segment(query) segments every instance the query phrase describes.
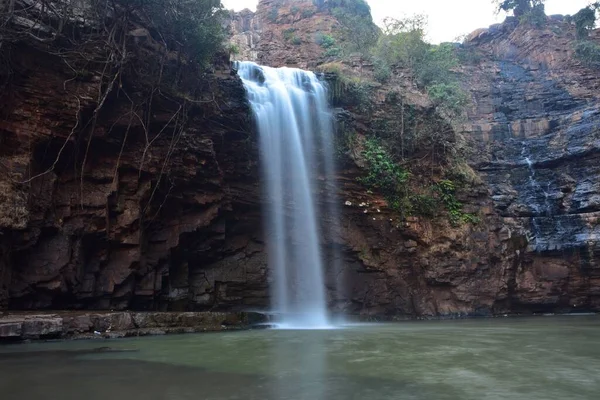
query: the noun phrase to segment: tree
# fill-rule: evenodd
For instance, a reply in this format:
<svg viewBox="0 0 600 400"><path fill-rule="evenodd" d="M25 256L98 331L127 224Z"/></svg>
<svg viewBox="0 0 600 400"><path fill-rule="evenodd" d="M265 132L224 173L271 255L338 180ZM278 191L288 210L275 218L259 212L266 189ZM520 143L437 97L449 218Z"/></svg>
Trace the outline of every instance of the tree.
<svg viewBox="0 0 600 400"><path fill-rule="evenodd" d="M350 46L349 50L366 54L370 48L374 46L379 35L379 30L373 22L369 5L363 0L331 0L327 3L330 8L332 15L337 19L340 24L341 32L344 39Z"/></svg>
<svg viewBox="0 0 600 400"><path fill-rule="evenodd" d="M516 17L522 17L536 9L540 10L544 10L544 4L545 0L495 0L497 7L498 12L503 11L508 12L512 11Z"/></svg>
<svg viewBox="0 0 600 400"><path fill-rule="evenodd" d="M574 21L576 25L577 37L580 40L587 38L595 25L596 19L596 11L600 9L600 2L596 2L582 9L577 13L573 17Z"/></svg>

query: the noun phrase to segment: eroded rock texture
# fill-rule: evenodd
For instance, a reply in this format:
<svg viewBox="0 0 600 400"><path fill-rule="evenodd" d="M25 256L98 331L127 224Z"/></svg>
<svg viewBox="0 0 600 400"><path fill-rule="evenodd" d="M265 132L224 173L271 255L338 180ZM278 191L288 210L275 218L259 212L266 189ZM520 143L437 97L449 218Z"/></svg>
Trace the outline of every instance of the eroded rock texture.
<svg viewBox="0 0 600 400"><path fill-rule="evenodd" d="M268 307L268 274L261 219L256 137L241 82L219 61L211 74L185 74L186 87L194 89L195 97L174 92L154 97L149 108L144 83L135 73L123 73L95 119L99 93L110 81L103 78L102 66L93 63L77 74L58 56L25 42L11 48L10 72L0 99L0 305L16 309L60 308L197 310L216 309L259 309ZM409 71L396 71L389 84L374 86L370 112L350 103L335 104L339 131L350 128L358 139L341 165L338 178L340 219L325 211L322 215L330 307L350 313L419 316L594 310L600 309L600 278L597 257L598 170L598 73L580 65L572 58L573 28L556 20L542 31L518 26L511 22L476 33L467 44L482 57L463 69L475 103L465 130L475 151L470 162L480 177L458 195L466 210L481 217L480 224L452 226L443 218L400 218L379 194L370 192L356 180L364 174L360 142L383 126L398 126L401 107L408 107L425 122L438 121L443 130L449 129L427 99L412 82ZM312 68L327 60L313 38L317 32L332 33L337 22L309 2L297 10L286 0L262 0L257 13L234 14L232 32L243 57L269 65ZM434 177L443 173L418 151L413 170ZM130 36L133 42L149 51L159 51L149 33L135 29ZM373 66L356 59L350 66L368 80ZM399 94L402 104L390 99L390 93Z"/></svg>
<svg viewBox="0 0 600 400"><path fill-rule="evenodd" d="M344 209L343 227L340 232L348 290L344 305L356 312L426 315L431 314L578 311L597 310L600 305L597 253L598 233L597 153L599 125L598 100L599 73L583 66L574 58L575 28L559 17L552 17L545 28L535 29L509 18L504 24L473 32L465 46L474 59L462 68L465 89L471 92L474 105L463 133L474 149L470 163L483 181L459 195L469 210L480 214L483 222L477 226L456 228L440 222L415 217L406 224L398 224L398 216L388 210L384 200L356 184L356 177L361 175L361 162L343 168L341 180L341 200L353 203ZM300 27L301 22L291 18L286 1L262 0L256 17L264 23L256 59L275 65L298 65L310 67L328 61L318 49L311 51L304 64L296 62L298 50L281 36ZM411 82L410 71L396 71L390 83L375 89L373 114L345 104L339 105L338 114L358 136L374 134L378 121L398 126L398 108L391 107L384 99L392 92L398 92L404 101L426 115L433 106ZM349 66L367 81L373 66L356 59ZM302 26L316 26L328 11L317 9L316 14L303 19ZM322 32L335 35L336 23L320 28ZM273 31L267 39L264 31Z"/></svg>
<svg viewBox="0 0 600 400"><path fill-rule="evenodd" d="M240 307L266 301L265 264L261 246L256 169L257 155L251 139L252 127L242 85L230 72L226 62L218 62L212 75L201 74L163 50L144 28L130 31L125 41L129 50L144 51L150 63L159 64L153 56L164 54L164 85L149 89L142 70L124 68L112 79L104 79L112 70L106 71L93 47L86 50L91 61L76 71L69 63L70 59L53 53L59 51L25 40L2 47L10 67L2 77L6 85L0 97L0 158L2 162L0 221L0 305L18 309L65 308L122 309L164 309ZM187 92L175 90L168 79L179 79L178 86Z"/></svg>
<svg viewBox="0 0 600 400"><path fill-rule="evenodd" d="M530 307L551 310L558 308L598 308L600 304L600 268L597 261L600 228L598 224L599 201L598 162L599 158L600 118L598 91L600 76L597 71L582 66L574 56L575 28L560 18L552 18L544 29L531 29L511 20L474 34L467 43L467 48L483 57L482 63L465 68L467 83L473 95L474 104L467 130L479 152L472 162L489 185L494 205L511 236L524 238L527 246L521 249L521 260L512 281L513 305L516 309Z"/></svg>

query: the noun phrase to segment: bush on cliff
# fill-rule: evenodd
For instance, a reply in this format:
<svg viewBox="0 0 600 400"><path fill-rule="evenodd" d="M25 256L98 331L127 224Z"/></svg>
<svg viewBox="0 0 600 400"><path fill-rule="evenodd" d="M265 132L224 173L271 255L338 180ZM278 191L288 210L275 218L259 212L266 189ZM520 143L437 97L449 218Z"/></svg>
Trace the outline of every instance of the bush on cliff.
<svg viewBox="0 0 600 400"><path fill-rule="evenodd" d="M430 218L434 218L442 215L441 210L445 209L448 220L452 226L458 226L464 223L478 223L479 219L476 215L463 212L464 204L457 199L456 193L462 183L448 179L443 179L430 186L415 192L410 183L411 173L396 162L392 153L379 138L369 137L364 141L363 146L362 156L366 165L367 174L357 180L370 189L376 190L384 195L390 207L405 217L415 215Z"/></svg>
<svg viewBox="0 0 600 400"><path fill-rule="evenodd" d="M436 105L444 109L449 116L456 117L461 115L467 103L467 97L458 84L457 75L452 71L460 64L454 45L447 43L436 45L429 44L425 40L426 18L420 15L400 20L389 18L384 21L384 30L375 48L374 53L376 72L379 76L379 70L393 66L403 67L412 70L418 84L426 90Z"/></svg>
<svg viewBox="0 0 600 400"><path fill-rule="evenodd" d="M340 41L345 42L344 50L349 53L356 52L367 54L377 41L379 34L379 29L373 22L369 5L363 0L331 0L325 3L329 8L332 15L337 19L340 24Z"/></svg>
<svg viewBox="0 0 600 400"><path fill-rule="evenodd" d="M600 68L600 45L594 42L588 40L584 40L576 43L574 47L575 52L575 56L586 66L594 68Z"/></svg>
<svg viewBox="0 0 600 400"><path fill-rule="evenodd" d="M378 139L372 137L365 140L363 153L367 166L367 175L359 180L360 182L371 188L380 190L388 199L391 202L397 201L398 194L404 191L402 186L406 183L410 174L396 163L391 155Z"/></svg>

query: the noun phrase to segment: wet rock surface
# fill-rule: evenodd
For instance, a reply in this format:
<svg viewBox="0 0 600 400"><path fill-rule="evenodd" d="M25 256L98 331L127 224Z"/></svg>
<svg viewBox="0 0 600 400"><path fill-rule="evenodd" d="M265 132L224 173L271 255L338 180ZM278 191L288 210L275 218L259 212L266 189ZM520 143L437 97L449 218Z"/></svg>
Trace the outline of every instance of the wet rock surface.
<svg viewBox="0 0 600 400"><path fill-rule="evenodd" d="M583 65L574 56L575 27L561 19L551 18L543 29L533 29L509 18L505 23L474 33L466 43L466 50L477 51L483 58L481 62L465 67L465 85L471 89L474 106L470 113L466 131L478 151L471 161L489 186L491 196L507 235L513 238L521 237L520 260L511 285L515 307L566 308L588 307L596 310L600 304L597 287L600 283L600 269L596 260L600 238L598 198L600 126L600 105L597 90L600 83L600 73ZM599 40L598 32L594 32L591 40Z"/></svg>

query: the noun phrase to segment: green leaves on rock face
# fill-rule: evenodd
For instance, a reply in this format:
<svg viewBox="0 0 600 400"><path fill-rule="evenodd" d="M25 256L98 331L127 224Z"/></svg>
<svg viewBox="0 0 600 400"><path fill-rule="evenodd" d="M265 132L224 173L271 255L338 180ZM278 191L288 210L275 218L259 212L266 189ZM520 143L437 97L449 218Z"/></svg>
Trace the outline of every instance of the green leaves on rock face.
<svg viewBox="0 0 600 400"><path fill-rule="evenodd" d="M451 115L460 115L469 103L468 96L460 87L457 82L452 82L448 83L438 83L431 85L428 89L428 93L431 100L437 105L443 108Z"/></svg>
<svg viewBox="0 0 600 400"><path fill-rule="evenodd" d="M576 42L574 48L575 52L575 56L586 66L592 68L600 68L600 45L594 42L587 40Z"/></svg>
<svg viewBox="0 0 600 400"><path fill-rule="evenodd" d="M413 17L400 20L389 18L385 20L384 30L374 51L374 62L376 79L384 83L389 75L390 66L398 66L412 70L418 84L426 89L435 105L444 109L449 116L454 117L461 115L468 102L468 96L460 87L455 70L460 65L456 49L454 44L446 43L438 45L431 45L425 41L426 18L418 15Z"/></svg>
<svg viewBox="0 0 600 400"><path fill-rule="evenodd" d="M317 33L315 37L315 40L317 44L326 49L328 49L336 45L336 41L334 37L330 35L321 33Z"/></svg>
<svg viewBox="0 0 600 400"><path fill-rule="evenodd" d="M399 166L378 139L374 138L369 138L365 141L363 154L367 167L368 175L360 179L360 182L371 188L378 190L388 198L393 200L404 190L403 186L408 180L410 173Z"/></svg>
<svg viewBox="0 0 600 400"><path fill-rule="evenodd" d="M478 217L472 214L464 213L463 210L463 204L454 197L457 189L454 182L450 180L442 180L434 186L434 190L438 193L441 202L448 212L449 221L454 227L466 222L475 223L479 221Z"/></svg>
<svg viewBox="0 0 600 400"><path fill-rule="evenodd" d="M367 175L358 179L360 183L383 194L388 202L389 207L399 212L404 216L417 215L429 218L433 218L439 215L442 208L446 209L451 225L458 226L464 223L477 223L480 219L472 214L464 213L462 204L456 197L457 186L452 180L441 180L423 193L411 193L409 182L412 174L395 161L389 152L379 139L371 137L365 140L362 154L366 165Z"/></svg>

